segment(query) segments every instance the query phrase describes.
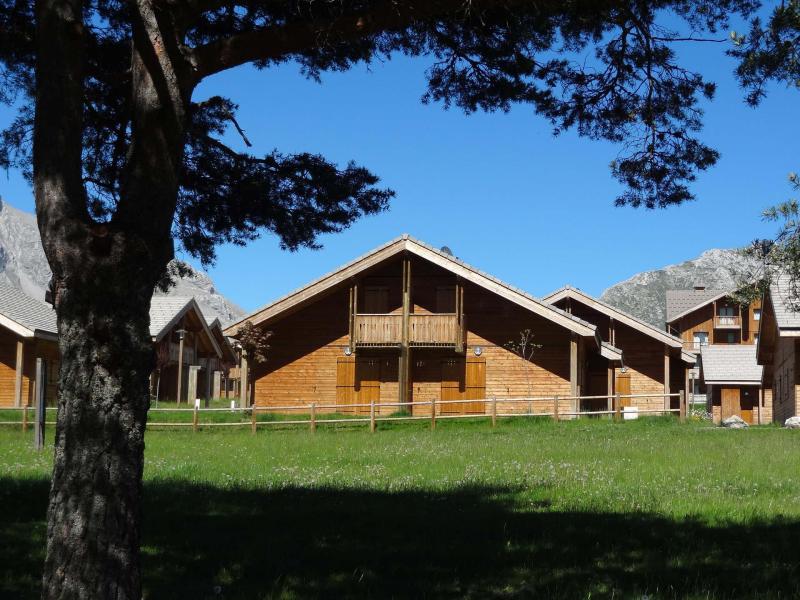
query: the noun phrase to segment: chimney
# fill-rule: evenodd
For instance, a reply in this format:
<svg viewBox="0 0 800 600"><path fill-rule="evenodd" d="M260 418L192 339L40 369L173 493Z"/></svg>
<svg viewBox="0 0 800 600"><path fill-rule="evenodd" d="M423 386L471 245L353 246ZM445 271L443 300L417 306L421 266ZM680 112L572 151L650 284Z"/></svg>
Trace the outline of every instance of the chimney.
<svg viewBox="0 0 800 600"><path fill-rule="evenodd" d="M706 289L706 287L705 285L695 284L693 288L696 291L702 291Z"/></svg>

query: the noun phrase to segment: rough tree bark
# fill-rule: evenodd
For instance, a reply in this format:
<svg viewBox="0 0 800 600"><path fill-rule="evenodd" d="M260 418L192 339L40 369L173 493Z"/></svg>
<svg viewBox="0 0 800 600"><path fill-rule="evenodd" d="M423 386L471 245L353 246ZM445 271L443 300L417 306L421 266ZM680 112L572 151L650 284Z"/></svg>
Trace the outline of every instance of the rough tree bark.
<svg viewBox="0 0 800 600"><path fill-rule="evenodd" d="M38 222L46 254L53 272L60 349L62 354L53 474L48 511L47 552L43 577L43 598L141 599L141 579L139 559L140 523L145 420L149 402L148 379L154 363L148 312L152 291L174 252L170 232L176 202L188 93L179 83L186 66L174 61L176 44L165 35L149 1L132 2L134 17L131 102L133 140L129 151L127 173L115 213L108 222L97 222L89 216L81 174L84 48L81 0L39 0L37 4L37 92L34 131L34 182Z"/></svg>

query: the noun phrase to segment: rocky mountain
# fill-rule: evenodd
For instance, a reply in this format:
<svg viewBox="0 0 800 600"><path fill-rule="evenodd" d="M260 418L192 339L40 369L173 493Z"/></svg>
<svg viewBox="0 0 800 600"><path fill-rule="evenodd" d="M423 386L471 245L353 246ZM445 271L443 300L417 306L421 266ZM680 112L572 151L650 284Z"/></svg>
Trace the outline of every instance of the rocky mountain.
<svg viewBox="0 0 800 600"><path fill-rule="evenodd" d="M0 280L19 288L32 297L43 300L51 275L41 244L35 216L12 206L0 198ZM185 297L194 296L206 317L210 320L217 316L224 325L234 321L244 315L244 311L222 295L218 293L211 278L204 272L190 268L189 273L178 279L167 295Z"/></svg>
<svg viewBox="0 0 800 600"><path fill-rule="evenodd" d="M602 300L660 328L664 327L666 315L666 290L671 289L690 289L698 284L715 289L731 289L735 287L738 273L745 269L747 260L735 250L712 249L702 253L699 257L676 265L670 265L660 269L640 273L605 290L601 296Z"/></svg>

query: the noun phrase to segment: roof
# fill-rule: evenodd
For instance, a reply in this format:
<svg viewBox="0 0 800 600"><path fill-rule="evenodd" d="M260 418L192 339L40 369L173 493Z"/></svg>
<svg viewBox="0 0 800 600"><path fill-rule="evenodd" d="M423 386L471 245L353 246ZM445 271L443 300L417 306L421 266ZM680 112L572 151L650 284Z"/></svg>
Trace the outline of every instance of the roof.
<svg viewBox="0 0 800 600"><path fill-rule="evenodd" d="M666 318L668 324L679 318L707 304L732 293L728 290L710 289L685 289L683 290L667 290L666 295Z"/></svg>
<svg viewBox="0 0 800 600"><path fill-rule="evenodd" d="M572 298L638 331L674 348L683 348L683 343L681 339L651 325L576 288L567 285L541 299L549 303L554 303L566 298Z"/></svg>
<svg viewBox="0 0 800 600"><path fill-rule="evenodd" d="M57 324L56 313L52 306L31 297L20 290L6 283L0 283L0 324L10 329L22 337L39 337L57 340Z"/></svg>
<svg viewBox="0 0 800 600"><path fill-rule="evenodd" d="M704 381L707 384L723 383L754 384L760 384L762 376L763 367L756 363L756 345L726 344L715 344L702 347L701 352L701 364Z"/></svg>
<svg viewBox="0 0 800 600"><path fill-rule="evenodd" d="M601 356L609 360L617 360L622 361L623 353L620 349L607 342L601 342L600 351Z"/></svg>
<svg viewBox="0 0 800 600"><path fill-rule="evenodd" d="M800 301L792 298L791 283L789 277L784 275L776 278L770 287L769 292L775 316L777 327L781 330L800 329Z"/></svg>
<svg viewBox="0 0 800 600"><path fill-rule="evenodd" d="M550 320L580 335L596 337L596 329L594 325L539 300L520 289L510 285L440 250L404 234L355 259L336 270L323 276L240 319L225 330L226 335L234 335L241 324L247 321L257 324L267 322L278 317L288 310L304 303L322 293L346 281L351 277L403 252L407 252L433 263L516 304Z"/></svg>
<svg viewBox="0 0 800 600"><path fill-rule="evenodd" d="M191 311L195 311L204 331L218 355L222 356L222 350L219 346L206 321L199 306L193 297L159 296L152 296L150 310L150 334L154 342L160 341L180 320L186 314Z"/></svg>

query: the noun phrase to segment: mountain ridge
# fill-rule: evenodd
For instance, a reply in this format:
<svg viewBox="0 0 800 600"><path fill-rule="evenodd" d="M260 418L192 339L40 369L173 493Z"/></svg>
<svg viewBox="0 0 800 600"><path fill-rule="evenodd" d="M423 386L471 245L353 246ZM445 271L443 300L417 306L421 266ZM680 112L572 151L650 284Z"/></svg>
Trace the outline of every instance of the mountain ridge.
<svg viewBox="0 0 800 600"><path fill-rule="evenodd" d="M51 276L51 271L43 250L35 215L16 208L4 199L0 197L0 280L19 289L33 298L43 301ZM244 310L217 291L214 282L208 274L190 266L186 275L177 278L173 287L166 293L157 291L154 295L165 295L177 297L195 297L208 321L219 318L223 326L232 323L246 314Z"/></svg>

